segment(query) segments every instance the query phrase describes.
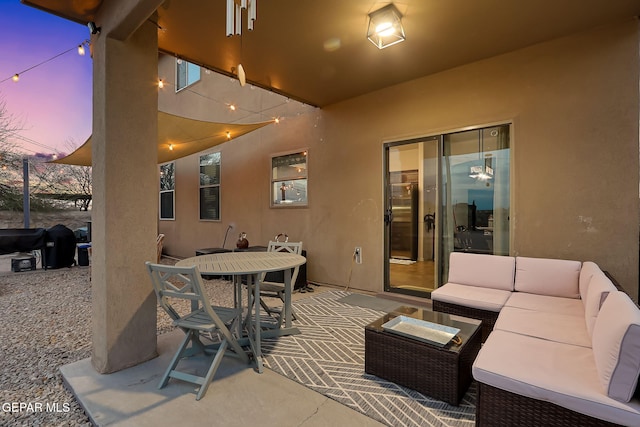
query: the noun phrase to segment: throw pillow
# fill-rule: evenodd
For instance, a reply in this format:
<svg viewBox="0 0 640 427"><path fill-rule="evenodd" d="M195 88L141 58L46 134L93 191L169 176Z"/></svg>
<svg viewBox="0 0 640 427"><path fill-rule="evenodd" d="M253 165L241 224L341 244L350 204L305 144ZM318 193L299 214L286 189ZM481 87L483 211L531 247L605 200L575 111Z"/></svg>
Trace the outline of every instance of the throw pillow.
<svg viewBox="0 0 640 427"><path fill-rule="evenodd" d="M595 321L592 338L592 347L597 370L600 380L604 387L608 396L622 402L629 402L635 391L640 371L640 311L633 301L623 292L618 291L610 293L604 302Z"/></svg>

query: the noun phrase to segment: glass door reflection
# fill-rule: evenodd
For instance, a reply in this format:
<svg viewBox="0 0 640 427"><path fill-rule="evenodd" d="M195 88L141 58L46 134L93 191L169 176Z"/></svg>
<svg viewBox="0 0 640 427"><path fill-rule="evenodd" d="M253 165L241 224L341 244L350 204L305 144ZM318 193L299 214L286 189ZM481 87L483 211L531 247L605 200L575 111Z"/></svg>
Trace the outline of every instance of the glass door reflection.
<svg viewBox="0 0 640 427"><path fill-rule="evenodd" d="M439 137L430 137L423 139L387 146L385 150L387 183L386 188L385 273L385 291L421 296L429 296L436 282L435 272L436 250L435 212L437 204L438 156Z"/></svg>
<svg viewBox="0 0 640 427"><path fill-rule="evenodd" d="M510 124L483 128L385 144L384 150L385 160L385 262L384 267L385 291L428 297L431 291L447 281L449 254L458 251L486 254L508 255L510 248Z"/></svg>

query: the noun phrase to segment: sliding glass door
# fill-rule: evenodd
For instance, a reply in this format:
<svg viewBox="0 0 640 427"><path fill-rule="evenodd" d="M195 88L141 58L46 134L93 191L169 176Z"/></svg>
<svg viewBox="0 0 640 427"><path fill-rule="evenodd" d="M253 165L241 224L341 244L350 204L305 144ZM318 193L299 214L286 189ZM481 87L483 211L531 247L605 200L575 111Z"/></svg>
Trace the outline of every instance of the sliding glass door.
<svg viewBox="0 0 640 427"><path fill-rule="evenodd" d="M385 291L425 296L447 279L449 253L453 251L493 254L509 254L509 220L510 204L509 193L510 171L510 125L501 125L386 144L384 149L385 159Z"/></svg>
<svg viewBox="0 0 640 427"><path fill-rule="evenodd" d="M387 182L385 196L386 201L385 232L386 241L385 248L385 290L395 292L422 296L429 294L436 284L437 271L436 266L437 253L436 238L436 212L438 204L437 188L438 182L440 136L387 145L385 149Z"/></svg>
<svg viewBox="0 0 640 427"><path fill-rule="evenodd" d="M447 280L449 254L454 251L488 254L509 255L510 169L509 125L492 127L449 134L443 136L441 219L442 217L441 250L442 257L441 270L441 284Z"/></svg>

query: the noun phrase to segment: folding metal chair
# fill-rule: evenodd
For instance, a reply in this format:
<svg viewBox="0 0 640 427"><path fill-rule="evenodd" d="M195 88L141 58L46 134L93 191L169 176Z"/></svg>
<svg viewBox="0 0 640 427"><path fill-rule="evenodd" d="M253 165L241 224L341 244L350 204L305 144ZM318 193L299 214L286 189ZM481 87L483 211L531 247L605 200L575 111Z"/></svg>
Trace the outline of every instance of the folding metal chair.
<svg viewBox="0 0 640 427"><path fill-rule="evenodd" d="M287 306L285 302L285 284L283 278L283 282L265 281L266 273L260 277L260 306L271 316L276 315L277 324L278 328L282 326L283 319L286 315L286 310L291 308L291 318L295 320L295 315L292 308ZM267 248L267 252L287 252L300 255L302 251L302 242L288 242L270 241ZM283 303L282 308L269 306L263 299L263 297L279 298ZM291 292L295 285L299 270L299 265L293 269L291 276Z"/></svg>
<svg viewBox="0 0 640 427"><path fill-rule="evenodd" d="M173 324L185 331L185 336L169 365L159 384L158 389L166 386L170 378L181 380L200 385L195 400L200 400L206 392L227 349L234 351L229 355L234 355L249 364L249 358L230 331L234 322L241 322L241 309L211 306L205 293L203 283L197 267L179 267L156 264L145 262L160 305L173 320ZM177 365L183 357L195 354L196 351L215 355L205 376L199 376L177 370ZM212 341L216 341L213 334L217 334L220 341L219 345L204 345L201 340L204 333L208 333Z"/></svg>

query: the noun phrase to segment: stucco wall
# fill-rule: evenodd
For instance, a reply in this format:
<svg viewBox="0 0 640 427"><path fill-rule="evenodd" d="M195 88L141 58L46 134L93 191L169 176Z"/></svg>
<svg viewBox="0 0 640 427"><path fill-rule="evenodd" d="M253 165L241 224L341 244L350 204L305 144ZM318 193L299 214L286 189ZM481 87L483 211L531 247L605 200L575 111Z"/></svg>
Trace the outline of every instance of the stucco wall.
<svg viewBox="0 0 640 427"><path fill-rule="evenodd" d="M237 224L226 247L233 246L238 231L247 231L250 244L262 244L283 230L295 240L303 240L309 256L308 279L379 292L383 288L383 205L382 142L442 133L472 126L506 122L513 122L512 229L513 236L512 255L591 260L610 272L633 297L637 298L638 280L639 97L638 22L633 20L531 47L382 90L316 111L295 115L281 126L270 126L222 146L223 158L222 222L204 223L198 221L197 180L197 155L177 163L177 222L161 222L160 230L167 234L167 249L175 255L190 256L197 247L220 246L229 221ZM281 210L269 208L269 154L299 148L309 148L309 208ZM195 106L170 104L179 95L161 98L160 105L194 112ZM363 247L363 264L351 264L353 247Z"/></svg>
<svg viewBox="0 0 640 427"><path fill-rule="evenodd" d="M311 240L308 208L280 209L270 209L270 155L306 148L321 138L320 110L288 99L279 95L246 86L241 88L237 81L224 76L202 72L200 81L176 94L174 85L175 79L175 58L163 56L159 58L159 75L167 84L159 95L159 110L203 120L231 123L250 123L280 118L282 123L269 125L264 128L204 152L221 151L221 221L199 221L199 155L190 156L176 161L176 221L160 221L159 230L165 234L165 253L177 256L193 256L196 248L221 247L228 226L233 223L236 227L229 232L225 247L233 248L240 232L245 231L251 245L266 245L277 233L286 232L292 240L302 240L305 245ZM234 112L229 108L231 104L238 106Z"/></svg>

